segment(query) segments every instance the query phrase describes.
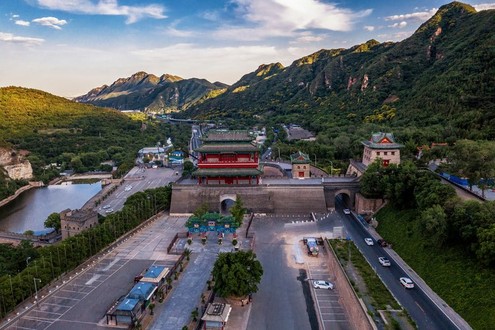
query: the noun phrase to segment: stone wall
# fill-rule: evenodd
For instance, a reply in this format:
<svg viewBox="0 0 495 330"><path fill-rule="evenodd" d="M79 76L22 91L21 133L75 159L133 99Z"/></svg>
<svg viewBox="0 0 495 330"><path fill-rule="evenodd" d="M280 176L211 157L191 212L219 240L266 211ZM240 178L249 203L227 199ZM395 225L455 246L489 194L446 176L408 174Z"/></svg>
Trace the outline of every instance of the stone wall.
<svg viewBox="0 0 495 330"><path fill-rule="evenodd" d="M360 193L356 193L355 202L355 210L357 213L364 214L372 214L376 212L385 202L383 199L370 199L366 198L362 195Z"/></svg>
<svg viewBox="0 0 495 330"><path fill-rule="evenodd" d="M170 212L172 214L192 214L202 203L206 203L209 207L210 211L220 211L222 199L240 194L244 206L249 212L260 213L272 213L276 214L295 213L326 212L326 204L323 189L323 187L319 186L282 185L278 186L269 185L247 186L242 187L236 186L197 186L174 184L172 191L172 198Z"/></svg>
<svg viewBox="0 0 495 330"><path fill-rule="evenodd" d="M339 291L339 299L344 307L350 324L352 329L374 330L376 327L370 320L363 301L357 296L357 294L352 287L351 283L344 270L340 264L336 255L333 249L325 239L325 245L328 249L328 268L331 273L331 278L335 278L335 284Z"/></svg>

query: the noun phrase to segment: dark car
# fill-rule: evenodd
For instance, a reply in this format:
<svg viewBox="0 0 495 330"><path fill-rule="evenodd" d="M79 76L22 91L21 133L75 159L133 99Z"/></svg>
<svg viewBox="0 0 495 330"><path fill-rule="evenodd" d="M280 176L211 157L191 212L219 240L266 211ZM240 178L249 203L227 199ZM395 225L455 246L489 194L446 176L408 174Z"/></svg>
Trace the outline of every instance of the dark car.
<svg viewBox="0 0 495 330"><path fill-rule="evenodd" d="M379 239L378 241L377 239L377 244L382 247L387 247L388 245L388 244L385 240L381 239Z"/></svg>

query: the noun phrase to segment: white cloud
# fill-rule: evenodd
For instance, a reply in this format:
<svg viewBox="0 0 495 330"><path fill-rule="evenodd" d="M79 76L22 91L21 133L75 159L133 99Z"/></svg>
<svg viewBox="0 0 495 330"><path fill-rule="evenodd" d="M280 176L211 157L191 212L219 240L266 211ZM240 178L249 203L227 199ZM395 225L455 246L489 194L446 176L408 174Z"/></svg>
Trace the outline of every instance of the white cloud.
<svg viewBox="0 0 495 330"><path fill-rule="evenodd" d="M401 21L403 22L395 23L393 24L388 26L388 27L397 28L403 28L407 26L407 22L405 21Z"/></svg>
<svg viewBox="0 0 495 330"><path fill-rule="evenodd" d="M373 26L364 26L364 28L365 30L370 31L370 32L375 30L375 27Z"/></svg>
<svg viewBox="0 0 495 330"><path fill-rule="evenodd" d="M336 31L348 31L352 29L355 22L371 14L371 9L356 12L345 8L340 8L333 4L323 2L319 0L231 0L236 7L235 13L242 22L235 25L224 25L212 33L212 36L221 39L229 39L247 41L252 41L265 39L271 37L300 37L305 39L304 33L309 30L316 29Z"/></svg>
<svg viewBox="0 0 495 330"><path fill-rule="evenodd" d="M399 21L410 20L421 21L425 21L432 17L437 11L439 9L435 8L432 8L432 9L425 11L396 15L389 16L385 17L385 20L390 21Z"/></svg>
<svg viewBox="0 0 495 330"><path fill-rule="evenodd" d="M325 3L318 0L232 0L238 7L237 11L243 18L252 23L258 24L265 29L268 35L275 30L275 34L279 34L283 31L294 32L292 31L311 29L321 29L337 31L347 31L351 30L354 21L371 14L371 9L355 12L349 9L339 8L335 4Z"/></svg>
<svg viewBox="0 0 495 330"><path fill-rule="evenodd" d="M59 30L61 30L61 26L66 25L68 21L64 20L61 20L57 18L53 17L43 17L41 18L33 19L32 22L45 26Z"/></svg>
<svg viewBox="0 0 495 330"><path fill-rule="evenodd" d="M406 38L410 37L413 32L411 31L403 31L399 32L391 34L379 34L378 36L381 40L388 41L393 41L395 42L403 40Z"/></svg>
<svg viewBox="0 0 495 330"><path fill-rule="evenodd" d="M28 21L20 20L16 20L15 23L16 25L25 26L30 26L30 22Z"/></svg>
<svg viewBox="0 0 495 330"><path fill-rule="evenodd" d="M21 17L17 14L14 14L10 17L14 18L18 18Z"/></svg>
<svg viewBox="0 0 495 330"><path fill-rule="evenodd" d="M36 0L40 6L54 10L60 10L72 13L99 15L126 16L126 23L131 24L147 17L158 19L167 18L164 14L165 8L161 5L157 4L153 4L142 6L135 6L119 5L117 0Z"/></svg>
<svg viewBox="0 0 495 330"><path fill-rule="evenodd" d="M485 4L481 4L473 5L474 8L478 11L493 9L495 9L495 3L483 3Z"/></svg>
<svg viewBox="0 0 495 330"><path fill-rule="evenodd" d="M323 40L324 39L322 36L308 35L303 35L303 36L296 38L297 39L293 42L291 43L305 43L318 42Z"/></svg>
<svg viewBox="0 0 495 330"><path fill-rule="evenodd" d="M5 42L12 43L16 43L28 45L39 45L44 42L44 39L38 38L27 37L17 36L13 34L0 32L0 41Z"/></svg>

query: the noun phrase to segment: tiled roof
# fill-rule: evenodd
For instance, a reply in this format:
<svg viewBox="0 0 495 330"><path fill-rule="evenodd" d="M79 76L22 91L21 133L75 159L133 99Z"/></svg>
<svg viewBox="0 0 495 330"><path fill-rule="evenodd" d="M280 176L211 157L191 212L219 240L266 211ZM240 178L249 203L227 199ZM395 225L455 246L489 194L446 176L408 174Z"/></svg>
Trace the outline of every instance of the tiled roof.
<svg viewBox="0 0 495 330"><path fill-rule="evenodd" d="M209 168L207 169L199 169L192 174L195 176L218 177L224 176L224 177L247 176L255 176L263 174L260 168L217 168Z"/></svg>
<svg viewBox="0 0 495 330"><path fill-rule="evenodd" d="M206 142L223 141L252 141L255 137L246 130L210 130L203 135L202 140Z"/></svg>
<svg viewBox="0 0 495 330"><path fill-rule="evenodd" d="M401 148L404 146L403 145L396 143L393 134L391 133L377 132L379 133L373 133L369 141L362 141L362 144L372 149L396 149Z"/></svg>
<svg viewBox="0 0 495 330"><path fill-rule="evenodd" d="M256 146L250 143L237 143L233 144L205 144L193 151L200 152L211 153L234 152L254 152L260 150Z"/></svg>
<svg viewBox="0 0 495 330"><path fill-rule="evenodd" d="M298 151L290 156L291 160L291 163L302 164L306 164L310 162L309 155L305 154L300 151Z"/></svg>
<svg viewBox="0 0 495 330"><path fill-rule="evenodd" d="M150 298L151 294L155 291L156 287L157 286L151 283L142 282L138 282L131 290L128 295L127 297L132 299L147 300Z"/></svg>

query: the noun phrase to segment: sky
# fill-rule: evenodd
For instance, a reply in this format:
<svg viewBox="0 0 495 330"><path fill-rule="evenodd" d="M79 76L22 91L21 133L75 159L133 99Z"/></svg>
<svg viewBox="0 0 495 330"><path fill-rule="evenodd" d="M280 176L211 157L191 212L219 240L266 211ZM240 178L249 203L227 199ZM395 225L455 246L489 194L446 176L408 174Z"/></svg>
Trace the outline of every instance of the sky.
<svg viewBox="0 0 495 330"><path fill-rule="evenodd" d="M408 37L440 7L450 1L423 0L220 0L0 0L0 86L18 86L40 89L59 96L72 97L87 93L91 89L141 71L159 76L166 73L186 78L199 78L231 84L239 80L243 75L256 70L258 65L279 62L287 66L297 59L323 49L348 48L374 38L379 41L400 41ZM495 9L495 0L464 1L479 10Z"/></svg>

